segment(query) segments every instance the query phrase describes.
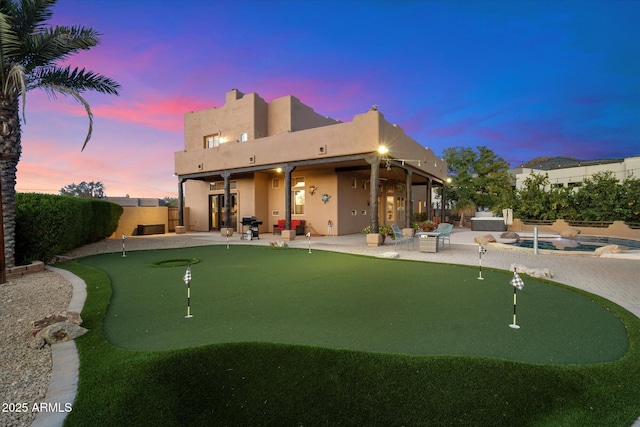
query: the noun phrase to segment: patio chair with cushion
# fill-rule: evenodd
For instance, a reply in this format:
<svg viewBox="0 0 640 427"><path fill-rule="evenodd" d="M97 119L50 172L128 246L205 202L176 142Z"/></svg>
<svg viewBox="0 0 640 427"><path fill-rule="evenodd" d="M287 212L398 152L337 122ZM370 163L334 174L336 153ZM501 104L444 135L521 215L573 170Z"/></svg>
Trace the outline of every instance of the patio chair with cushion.
<svg viewBox="0 0 640 427"><path fill-rule="evenodd" d="M437 237L442 240L442 244L444 249L445 239L449 241L449 245L450 243L450 235L452 231L453 227L453 224L445 223L440 223L436 229L433 231L441 234Z"/></svg>
<svg viewBox="0 0 640 427"><path fill-rule="evenodd" d="M392 224L391 227L393 232L395 243L395 247L397 248L398 243L406 242L407 246L407 250L409 250L409 243L413 244L413 237L404 236L402 231L397 224Z"/></svg>

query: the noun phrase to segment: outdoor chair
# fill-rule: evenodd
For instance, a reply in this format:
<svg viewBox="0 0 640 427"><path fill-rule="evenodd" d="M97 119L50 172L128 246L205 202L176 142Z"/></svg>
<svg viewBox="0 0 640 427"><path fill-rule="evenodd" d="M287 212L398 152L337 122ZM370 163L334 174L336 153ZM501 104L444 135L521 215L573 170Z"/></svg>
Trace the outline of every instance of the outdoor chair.
<svg viewBox="0 0 640 427"><path fill-rule="evenodd" d="M407 246L407 250L409 250L409 243L413 244L413 237L404 236L402 231L397 224L392 224L391 226L393 233L395 241L395 248L397 248L398 243L406 242Z"/></svg>
<svg viewBox="0 0 640 427"><path fill-rule="evenodd" d="M433 231L441 234L437 237L442 240L443 249L444 248L445 240L445 239L449 241L449 245L450 243L450 235L453 228L453 224L445 223L440 223L436 229Z"/></svg>

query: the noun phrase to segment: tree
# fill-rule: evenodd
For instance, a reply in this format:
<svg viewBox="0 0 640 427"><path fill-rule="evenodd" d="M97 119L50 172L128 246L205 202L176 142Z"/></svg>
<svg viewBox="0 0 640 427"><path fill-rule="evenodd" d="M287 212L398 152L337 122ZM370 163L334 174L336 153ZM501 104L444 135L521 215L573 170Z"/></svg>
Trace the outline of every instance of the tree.
<svg viewBox="0 0 640 427"><path fill-rule="evenodd" d="M633 217L629 217L630 207L634 200L629 198L628 194L623 193L623 191L633 194L633 185L625 184L621 184L611 171L603 171L595 174L590 177L585 179L575 195L575 202L579 209L583 220L586 221L601 221L626 220L631 221ZM633 182L627 179L628 183ZM634 192L637 196L638 191Z"/></svg>
<svg viewBox="0 0 640 427"><path fill-rule="evenodd" d="M489 208L493 210L497 210L505 198L505 194L512 192L511 180L508 172L509 164L486 146L478 146L477 152L470 148L455 147L444 150L444 158L448 166L448 174L452 177L451 191L446 194L451 200L464 205L472 204L480 208Z"/></svg>
<svg viewBox="0 0 640 427"><path fill-rule="evenodd" d="M106 194L104 184L101 182L86 182L84 181L78 184L73 183L64 187L60 189L60 195L65 195L78 197L83 198L102 198L106 197Z"/></svg>
<svg viewBox="0 0 640 427"><path fill-rule="evenodd" d="M168 197L168 196L161 200L164 206L173 207L178 207L178 198L172 197Z"/></svg>
<svg viewBox="0 0 640 427"><path fill-rule="evenodd" d="M33 89L44 89L53 99L58 95L71 96L85 107L89 120L89 126L82 150L91 138L93 122L93 116L89 104L80 94L88 90L101 93L118 95L119 84L111 79L83 68L62 67L58 64L73 54L90 49L99 44L99 34L94 29L77 26L52 26L45 24L52 16L52 8L58 0L0 0L0 160L2 203L4 232L4 254L0 254L8 267L14 266L15 232L15 190L16 172L21 153L21 134L19 108L20 101L24 110L27 92Z"/></svg>

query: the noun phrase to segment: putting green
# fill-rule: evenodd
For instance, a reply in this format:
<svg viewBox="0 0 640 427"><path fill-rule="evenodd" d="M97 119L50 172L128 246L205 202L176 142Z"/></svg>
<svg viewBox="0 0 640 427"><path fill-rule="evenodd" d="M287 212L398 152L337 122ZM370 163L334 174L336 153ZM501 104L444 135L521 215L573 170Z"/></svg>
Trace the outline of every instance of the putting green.
<svg viewBox="0 0 640 427"><path fill-rule="evenodd" d="M521 328L516 330L509 327L513 319L513 288L510 284L512 273L484 269L482 281L478 280L477 268L401 260L389 260L329 252L250 246L210 246L156 251L130 252L125 259L117 254L106 254L85 258L80 262L104 270L111 278L113 295L104 323L105 335L113 345L132 350L159 350L183 348L213 343L261 341L416 355L439 354L484 356L524 362L552 364L596 363L616 360L625 354L629 344L625 327L617 317L588 297L570 289L523 276L525 288L518 292L517 321ZM187 288L183 280L185 267L154 268L149 265L166 259L201 259L191 267L191 318L186 319Z"/></svg>

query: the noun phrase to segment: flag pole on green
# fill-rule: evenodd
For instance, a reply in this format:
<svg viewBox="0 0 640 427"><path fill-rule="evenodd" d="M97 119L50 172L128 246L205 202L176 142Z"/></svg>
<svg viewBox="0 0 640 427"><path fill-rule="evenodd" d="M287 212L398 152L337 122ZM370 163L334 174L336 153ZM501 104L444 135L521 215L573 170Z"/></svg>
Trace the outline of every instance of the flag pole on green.
<svg viewBox="0 0 640 427"><path fill-rule="evenodd" d="M482 254L484 254L487 252L485 248L480 244L479 245L479 250L478 248L479 256L479 275L477 279L480 280L484 280L482 276Z"/></svg>
<svg viewBox="0 0 640 427"><path fill-rule="evenodd" d="M513 322L508 326L514 329L519 329L521 326L517 325L516 318L517 293L517 290L522 290L524 285L523 281L518 274L516 270L514 270L514 275L510 282L513 287Z"/></svg>
<svg viewBox="0 0 640 427"><path fill-rule="evenodd" d="M191 315L190 308L190 289L191 273L190 266L188 266L185 275L183 279L185 283L187 286L187 314L184 318L192 318L193 316Z"/></svg>

